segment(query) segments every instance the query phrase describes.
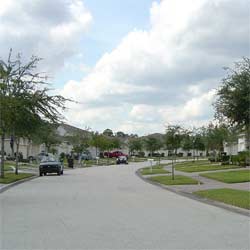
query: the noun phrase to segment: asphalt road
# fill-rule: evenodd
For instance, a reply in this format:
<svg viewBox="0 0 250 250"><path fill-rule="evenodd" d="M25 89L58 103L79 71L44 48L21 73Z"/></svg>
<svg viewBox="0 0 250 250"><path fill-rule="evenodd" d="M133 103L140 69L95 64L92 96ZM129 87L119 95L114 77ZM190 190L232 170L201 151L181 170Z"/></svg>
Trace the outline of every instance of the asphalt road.
<svg viewBox="0 0 250 250"><path fill-rule="evenodd" d="M250 226L248 217L183 197L144 182L134 174L139 165L136 166L99 167L67 171L64 176L52 175L35 179L12 188L0 195L0 249L6 249L221 249L250 249Z"/></svg>

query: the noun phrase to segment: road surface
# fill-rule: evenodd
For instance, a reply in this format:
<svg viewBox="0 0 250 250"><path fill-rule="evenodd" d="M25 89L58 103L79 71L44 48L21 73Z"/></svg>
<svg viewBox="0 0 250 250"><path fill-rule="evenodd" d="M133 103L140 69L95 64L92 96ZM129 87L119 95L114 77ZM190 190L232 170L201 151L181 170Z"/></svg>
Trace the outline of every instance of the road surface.
<svg viewBox="0 0 250 250"><path fill-rule="evenodd" d="M16 186L0 194L0 249L7 249L221 249L250 249L249 239L250 231L249 218L245 216L199 202L162 189L143 181L135 175L135 171L143 163L125 166L97 167L65 171L63 176L52 175L38 178Z"/></svg>

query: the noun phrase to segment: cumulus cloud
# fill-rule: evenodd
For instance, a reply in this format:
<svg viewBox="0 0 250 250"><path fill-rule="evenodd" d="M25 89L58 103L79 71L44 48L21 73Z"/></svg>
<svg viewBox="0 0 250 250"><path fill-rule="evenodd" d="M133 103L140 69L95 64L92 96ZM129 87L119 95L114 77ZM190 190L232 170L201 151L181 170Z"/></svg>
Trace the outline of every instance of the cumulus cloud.
<svg viewBox="0 0 250 250"><path fill-rule="evenodd" d="M90 74L79 82L69 81L61 92L65 95L73 97L81 103L77 112L81 119L93 124L92 118L86 117L86 112L93 112L101 117L104 113L109 113L111 118L103 120L102 128L109 127L117 130L122 129L127 132L145 133L150 132L163 131L165 123L200 124L206 123L212 116L212 109L211 104L215 94L215 90L224 74L222 67L229 66L236 60L249 54L249 19L248 0L242 0L164 0L159 3L153 2L150 12L150 18L151 26L150 30L135 30L126 35L113 51L102 56ZM68 114L69 118L77 123L72 114L73 106ZM120 107L121 113L112 112L113 109ZM119 121L118 125L113 121Z"/></svg>
<svg viewBox="0 0 250 250"><path fill-rule="evenodd" d="M82 35L88 28L92 20L92 16L81 0L44 0L40 1L24 0L1 0L0 15L0 51L1 57L6 57L10 48L13 48L15 53L21 52L24 57L29 57L32 55L36 55L45 59L42 66L43 70L52 74L54 73L63 66L66 60L77 52L76 48Z"/></svg>
<svg viewBox="0 0 250 250"><path fill-rule="evenodd" d="M108 127L117 130L122 130L126 132L143 134L151 132L162 132L166 123L196 124L200 125L212 118L213 111L211 105L215 95L215 90L224 74L222 66L229 66L243 56L249 56L249 37L250 33L248 0L163 0L159 2L153 2L150 11L150 28L146 30L134 30L127 34L116 47L109 53L104 54L94 66L90 68L82 62L81 67L89 74L80 81L71 80L67 82L61 92L64 96L72 98L78 102L69 104L69 110L66 115L70 123L80 126L87 125L95 129L102 130ZM26 55L35 54L46 58L45 70L54 71L63 66L67 58L73 55L79 39L89 26L92 19L91 15L81 0L45 0L41 1L19 0L1 0L0 17L0 55L5 55L9 47L13 47L16 51L23 51ZM74 67L68 63L66 67Z"/></svg>

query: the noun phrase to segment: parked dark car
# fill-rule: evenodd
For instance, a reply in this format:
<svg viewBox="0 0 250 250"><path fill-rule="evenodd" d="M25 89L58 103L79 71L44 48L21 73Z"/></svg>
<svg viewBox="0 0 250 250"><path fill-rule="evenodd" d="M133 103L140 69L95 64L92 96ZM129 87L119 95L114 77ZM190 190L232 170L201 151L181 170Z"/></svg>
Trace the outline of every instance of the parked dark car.
<svg viewBox="0 0 250 250"><path fill-rule="evenodd" d="M52 156L51 155L47 155L42 158L42 159L39 166L39 172L40 176L45 175L48 173L57 173L57 175L59 175L63 174L63 163L57 160Z"/></svg>
<svg viewBox="0 0 250 250"><path fill-rule="evenodd" d="M128 160L126 156L119 156L116 161L117 164L128 164Z"/></svg>

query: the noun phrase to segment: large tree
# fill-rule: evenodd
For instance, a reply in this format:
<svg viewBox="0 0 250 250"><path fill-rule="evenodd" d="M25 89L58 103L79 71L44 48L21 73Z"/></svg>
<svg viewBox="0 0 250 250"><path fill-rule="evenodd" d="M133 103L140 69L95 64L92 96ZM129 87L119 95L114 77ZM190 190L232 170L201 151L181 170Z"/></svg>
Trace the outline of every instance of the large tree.
<svg viewBox="0 0 250 250"><path fill-rule="evenodd" d="M145 146L146 150L150 152L151 157L152 157L154 152L160 150L162 148L163 144L160 139L157 138L152 136L149 136L145 138L144 141Z"/></svg>
<svg viewBox="0 0 250 250"><path fill-rule="evenodd" d="M165 143L168 150L174 151L175 156L177 153L178 147L179 149L182 145L183 137L184 139L186 135L184 130L181 126L177 125L168 125L166 129L165 139Z"/></svg>
<svg viewBox="0 0 250 250"><path fill-rule="evenodd" d="M143 146L142 140L139 138L130 138L128 144L129 150L131 154L132 152L132 154L136 151L137 153L142 150Z"/></svg>
<svg viewBox="0 0 250 250"><path fill-rule="evenodd" d="M203 142L208 151L213 151L214 153L215 154L223 152L224 147L223 146L224 141L227 139L228 135L228 130L227 125L223 124L217 125L210 123L204 131L203 133L204 139L204 141Z"/></svg>
<svg viewBox="0 0 250 250"><path fill-rule="evenodd" d="M231 125L235 125L243 129L247 136L247 143L249 149L250 127L250 58L243 58L243 60L239 62L235 63L235 67L233 69L229 68L226 68L227 76L222 80L222 84L219 88L217 92L218 97L214 105L216 111L215 115L220 121L227 120Z"/></svg>
<svg viewBox="0 0 250 250"><path fill-rule="evenodd" d="M114 135L112 130L110 129L106 129L103 131L103 135L107 136L111 136L110 137Z"/></svg>
<svg viewBox="0 0 250 250"><path fill-rule="evenodd" d="M7 61L0 60L0 128L2 149L1 172L1 177L4 177L4 159L3 155L4 151L4 142L6 135L18 134L18 138L26 136L29 129L33 130L35 128L31 126L26 126L28 116L29 119L44 120L49 121L54 123L60 121L62 118L61 112L65 107L65 102L68 100L59 95L51 95L50 90L48 87L47 76L37 71L37 66L41 59L34 56L26 63L23 62L21 56L19 55L14 59L12 59L12 51L11 49Z"/></svg>

